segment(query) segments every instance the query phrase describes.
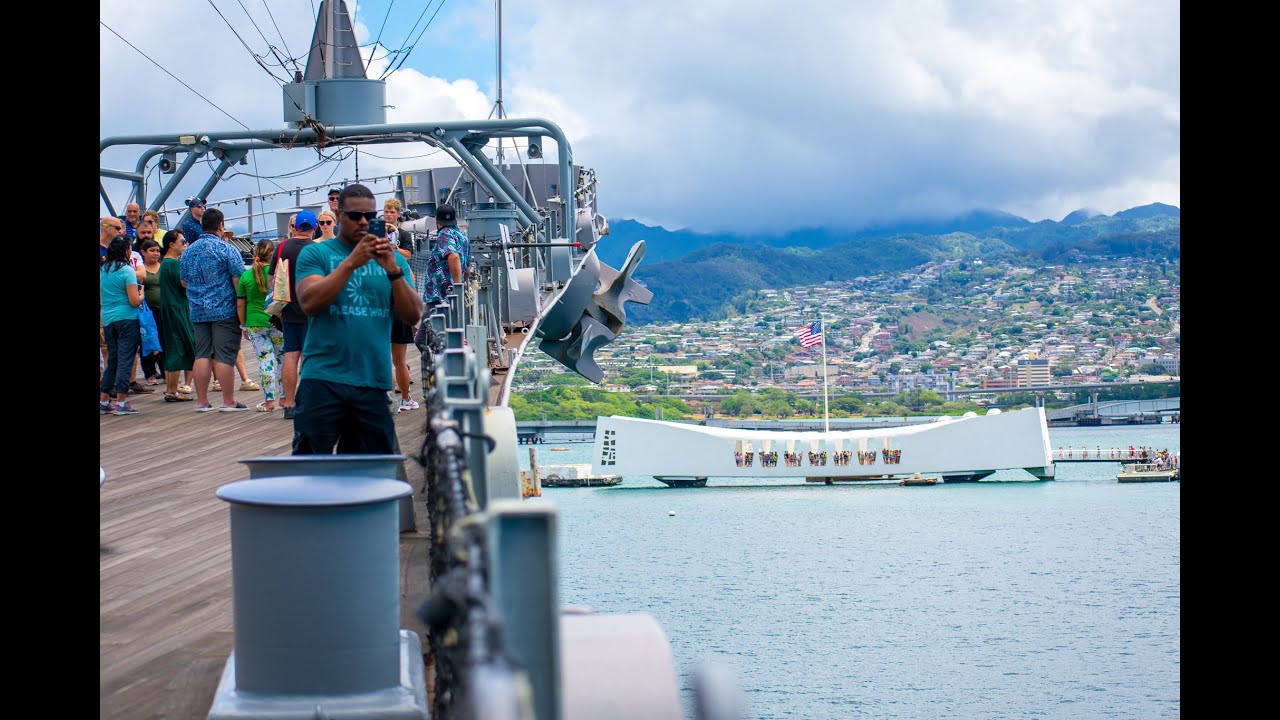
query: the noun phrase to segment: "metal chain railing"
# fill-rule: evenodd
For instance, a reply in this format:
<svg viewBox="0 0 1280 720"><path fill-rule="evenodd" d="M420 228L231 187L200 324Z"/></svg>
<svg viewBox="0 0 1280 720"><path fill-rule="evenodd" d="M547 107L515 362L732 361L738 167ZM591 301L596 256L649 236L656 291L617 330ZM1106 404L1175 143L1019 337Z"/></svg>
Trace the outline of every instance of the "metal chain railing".
<svg viewBox="0 0 1280 720"><path fill-rule="evenodd" d="M467 442L485 442L491 452L494 442L491 437L467 431L452 414L443 389L447 383L443 360L447 347L443 330L459 317L455 306L462 299L452 294L449 308L437 308L433 315L426 317L415 341L422 353L422 381L425 392L424 408L428 415L423 442L415 460L424 468L427 511L429 522L429 576L431 592L417 612L428 628L428 651L434 667L434 698L432 716L441 720L477 720L533 718L528 676L502 645L501 621L487 580L488 553L485 517L480 508L467 459Z"/></svg>

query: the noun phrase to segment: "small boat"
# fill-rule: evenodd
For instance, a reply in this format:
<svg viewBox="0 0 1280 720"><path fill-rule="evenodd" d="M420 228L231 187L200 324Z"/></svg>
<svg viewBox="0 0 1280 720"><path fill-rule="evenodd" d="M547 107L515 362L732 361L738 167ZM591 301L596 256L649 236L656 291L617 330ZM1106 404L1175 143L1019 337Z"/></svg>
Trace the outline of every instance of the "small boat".
<svg viewBox="0 0 1280 720"><path fill-rule="evenodd" d="M905 486L920 486L935 485L940 481L935 477L923 477L918 471L912 476L901 480L899 484Z"/></svg>
<svg viewBox="0 0 1280 720"><path fill-rule="evenodd" d="M1147 482L1170 482L1179 480L1179 468L1175 467L1160 466L1153 464L1136 463L1125 466L1117 477L1119 483Z"/></svg>
<svg viewBox="0 0 1280 720"><path fill-rule="evenodd" d="M549 449L552 451L568 451L569 449L570 448L562 447L554 447Z"/></svg>
<svg viewBox="0 0 1280 720"><path fill-rule="evenodd" d="M579 463L575 464L547 465L538 468L541 487L582 487L611 486L620 484L623 480L622 475L604 474L592 474L590 463Z"/></svg>

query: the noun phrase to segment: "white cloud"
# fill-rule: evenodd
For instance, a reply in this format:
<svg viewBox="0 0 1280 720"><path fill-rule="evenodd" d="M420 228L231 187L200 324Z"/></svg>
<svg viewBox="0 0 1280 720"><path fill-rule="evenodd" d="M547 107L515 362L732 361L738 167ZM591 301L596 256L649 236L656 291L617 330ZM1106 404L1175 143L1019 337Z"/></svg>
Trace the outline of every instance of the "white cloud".
<svg viewBox="0 0 1280 720"><path fill-rule="evenodd" d="M1003 209L1036 219L1060 217L1082 205L1110 213L1145 202L1180 203L1180 8L1177 2L921 0L887 3L864 0L798 0L784 5L740 0L651 0L641 3L582 3L575 0L528 0L504 5L504 95L508 116L543 117L560 125L573 144L575 161L597 168L605 214L700 229L778 229L806 225L855 226L909 217L950 215L976 208ZM182 7L159 0L103 0L102 19L253 129L282 126L280 91L211 8ZM388 80L388 121L485 118L494 107L492 1L473 0L447 6L423 40L461 55L469 37L490 49L465 79L443 78L422 49ZM235 127L235 123L174 82L104 29L101 42L102 135ZM292 53L304 53L314 23L309 13L276 9L276 19ZM197 48L148 40L152 27L191 27L193 15L208 44ZM266 47L237 4L217 3L253 49ZM257 153L263 174L298 167L296 153ZM357 34L366 43L381 22L383 9L361 3ZM407 168L361 153L361 176ZM417 145L370 150L386 157L422 156L429 150ZM277 36L261 8L246 4L269 39ZM142 114L123 99L136 90L151 98ZM434 156L408 161L415 167L440 164ZM234 192L254 192L241 178ZM347 161L338 176L353 175Z"/></svg>

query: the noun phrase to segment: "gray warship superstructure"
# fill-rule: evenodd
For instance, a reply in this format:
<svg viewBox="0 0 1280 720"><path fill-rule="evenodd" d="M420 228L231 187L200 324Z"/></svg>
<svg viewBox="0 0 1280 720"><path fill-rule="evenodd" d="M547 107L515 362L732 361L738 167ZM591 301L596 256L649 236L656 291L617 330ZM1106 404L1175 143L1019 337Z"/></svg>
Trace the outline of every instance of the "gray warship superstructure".
<svg viewBox="0 0 1280 720"><path fill-rule="evenodd" d="M357 491L339 478L359 469L296 465L291 473L312 478L276 477L269 458L250 461L256 486L226 485L218 496L231 503L237 641L208 717L329 718L673 718L682 716L669 642L649 614L563 613L559 603L554 508L521 500L515 421L508 404L511 379L530 343L594 382L604 375L591 356L625 330L627 302L648 303L653 294L631 277L644 255L644 242L635 243L621 269L599 261L593 247L607 237L609 223L597 212L595 171L574 163L570 142L558 125L540 117L386 123L386 82L366 78L350 19L342 2L321 1L305 72L283 87L284 128L220 130L207 128L101 139L100 150L138 148L133 168L100 168L100 194L110 213L118 211L106 185L128 182L128 199L161 212L181 181L212 167L195 196L208 199L230 169L255 152L310 154L327 149L409 143L444 152L455 166L398 172L395 194L409 211L400 231L419 247L430 242L435 207L446 201L458 208L472 244L468 278L439 306L428 308L419 342L427 419L422 446L405 450L423 466L424 488L413 488L413 500L426 503L430 522L430 597L421 598L435 702L426 708L421 647L404 629L375 653L378 673L359 663L354 675L328 667L310 673L273 666L271 641L244 636L263 623L269 599L238 583L265 582L281 571L311 577L288 562L249 571L241 561L254 553L249 543L276 532L263 508L353 508L400 503L408 493L384 482ZM696 683L699 717L730 717L714 709L729 707L724 683L710 674ZM329 632L358 634L368 617L327 618ZM519 146L537 165L487 156L503 143ZM305 202L299 189L293 207L275 209L280 221L301 207L319 208L323 201ZM366 518L353 542L385 532L385 526ZM361 591L358 602L377 605L376 590ZM325 602L293 589L294 603ZM160 188L148 188L148 176L159 166ZM236 197L248 203L252 237L255 198ZM296 651L286 657L305 664L308 655ZM414 521L400 511L400 531ZM542 157L548 139L556 150Z"/></svg>

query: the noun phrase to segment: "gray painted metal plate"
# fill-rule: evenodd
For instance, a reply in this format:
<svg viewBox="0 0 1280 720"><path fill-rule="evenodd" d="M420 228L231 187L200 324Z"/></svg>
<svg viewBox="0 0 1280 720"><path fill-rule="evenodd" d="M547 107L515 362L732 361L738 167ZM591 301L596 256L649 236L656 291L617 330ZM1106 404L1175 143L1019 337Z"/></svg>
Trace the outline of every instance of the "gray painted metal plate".
<svg viewBox="0 0 1280 720"><path fill-rule="evenodd" d="M400 480L361 478L346 476L284 476L238 481L219 487L216 496L225 501L245 505L287 507L324 507L368 504L393 500L410 495L412 486Z"/></svg>

